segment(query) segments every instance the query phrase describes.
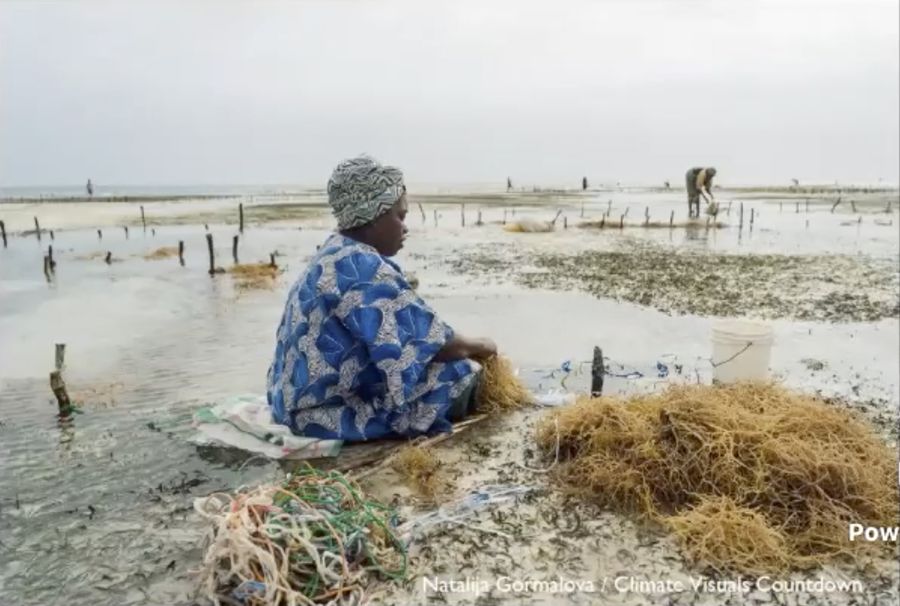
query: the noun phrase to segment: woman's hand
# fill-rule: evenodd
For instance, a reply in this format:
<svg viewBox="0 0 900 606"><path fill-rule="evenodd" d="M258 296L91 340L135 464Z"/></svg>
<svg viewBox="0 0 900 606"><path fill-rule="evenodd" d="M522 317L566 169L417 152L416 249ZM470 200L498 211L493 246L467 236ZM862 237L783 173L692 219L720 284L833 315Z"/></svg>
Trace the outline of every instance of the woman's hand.
<svg viewBox="0 0 900 606"><path fill-rule="evenodd" d="M454 361L467 358L480 359L486 359L497 355L497 345L490 339L470 339L457 335L453 339L446 344L435 356L435 360L442 362Z"/></svg>
<svg viewBox="0 0 900 606"><path fill-rule="evenodd" d="M473 339L470 343L470 351L468 357L476 359L487 359L496 356L498 352L496 343L492 340L488 338L483 338L479 339Z"/></svg>

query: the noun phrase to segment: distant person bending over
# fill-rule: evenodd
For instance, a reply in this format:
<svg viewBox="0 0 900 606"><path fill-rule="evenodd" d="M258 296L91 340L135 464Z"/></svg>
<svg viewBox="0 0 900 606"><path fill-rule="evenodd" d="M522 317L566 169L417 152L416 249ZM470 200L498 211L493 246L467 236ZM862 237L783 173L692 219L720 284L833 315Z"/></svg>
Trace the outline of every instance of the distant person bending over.
<svg viewBox="0 0 900 606"><path fill-rule="evenodd" d="M708 204L713 202L712 187L712 182L713 178L716 174L716 169L711 167L707 168L699 168L695 167L687 171L686 176L686 186L688 195L689 211L689 218L700 217L700 196L702 195Z"/></svg>
<svg viewBox="0 0 900 606"><path fill-rule="evenodd" d="M390 259L402 248L407 229L403 223L407 213L406 189L400 169L381 165L371 158L363 156L340 162L327 185L329 203L338 222L338 232L328 237L289 293L277 334L274 358L268 373L267 396L274 421L288 426L296 435L356 441L393 437L409 437L451 430L451 423L472 412L481 368L476 361L496 355L496 346L490 339L468 339L457 334L415 293L399 266Z"/></svg>

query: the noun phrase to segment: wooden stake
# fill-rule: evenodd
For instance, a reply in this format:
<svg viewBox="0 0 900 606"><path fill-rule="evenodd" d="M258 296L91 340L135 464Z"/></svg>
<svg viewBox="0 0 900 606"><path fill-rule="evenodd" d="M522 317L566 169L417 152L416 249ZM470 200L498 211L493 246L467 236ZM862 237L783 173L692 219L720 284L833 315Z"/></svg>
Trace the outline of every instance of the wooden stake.
<svg viewBox="0 0 900 606"><path fill-rule="evenodd" d="M750 228L752 229L754 223L755 213L755 209L751 208L750 223Z"/></svg>
<svg viewBox="0 0 900 606"><path fill-rule="evenodd" d="M129 230L127 226L123 226L126 239L130 238L129 237Z"/></svg>
<svg viewBox="0 0 900 606"><path fill-rule="evenodd" d="M155 237L156 233L155 230L155 228L151 228L151 235Z"/></svg>
<svg viewBox="0 0 900 606"><path fill-rule="evenodd" d="M425 225L427 221L426 214L424 210L424 208L421 202L417 202L418 208L419 208L422 219L422 224Z"/></svg>
<svg viewBox="0 0 900 606"><path fill-rule="evenodd" d="M274 253L270 253L270 267L274 268L278 267L277 266L275 259L275 255Z"/></svg>
<svg viewBox="0 0 900 606"><path fill-rule="evenodd" d="M851 204L852 212L855 213L857 212L855 201L856 200L851 200Z"/></svg>
<svg viewBox="0 0 900 606"><path fill-rule="evenodd" d="M607 216L608 215L611 213L611 205L612 201L611 198L608 202Z"/></svg>
<svg viewBox="0 0 900 606"><path fill-rule="evenodd" d="M243 204L239 202L239 232L242 234L244 230L244 221Z"/></svg>
<svg viewBox="0 0 900 606"><path fill-rule="evenodd" d="M606 214L602 214L604 215L601 215L600 227L602 230L605 226Z"/></svg>
<svg viewBox="0 0 900 606"><path fill-rule="evenodd" d="M46 279L49 283L51 280L50 271L49 266L50 268L49 258L46 254L43 257L43 271Z"/></svg>
<svg viewBox="0 0 900 606"><path fill-rule="evenodd" d="M649 223L650 219L649 207L645 207L645 227L650 224Z"/></svg>
<svg viewBox="0 0 900 606"><path fill-rule="evenodd" d="M782 212L783 212L783 202L779 202L779 211Z"/></svg>
<svg viewBox="0 0 900 606"><path fill-rule="evenodd" d="M39 241L41 240L41 230L39 222L37 217L35 215L34 220L36 230L36 234Z"/></svg>
<svg viewBox="0 0 900 606"><path fill-rule="evenodd" d="M232 250L234 263L235 265L239 264L238 257L238 249L239 237L240 236L236 235L233 237L233 241Z"/></svg>
<svg viewBox="0 0 900 606"><path fill-rule="evenodd" d="M669 224L670 228L674 226L674 216L675 212L673 209L670 213L670 219Z"/></svg>
<svg viewBox="0 0 900 606"><path fill-rule="evenodd" d="M215 274L215 265L213 243L213 238L212 234L206 234L206 238L208 246L209 260L209 273L211 276Z"/></svg>
<svg viewBox="0 0 900 606"><path fill-rule="evenodd" d="M461 204L461 227L465 227L465 203Z"/></svg>
<svg viewBox="0 0 900 606"><path fill-rule="evenodd" d="M204 224L205 231L209 231L208 224Z"/></svg>
<svg viewBox="0 0 900 606"><path fill-rule="evenodd" d="M65 354L65 350L66 346L64 343L56 343L55 346L55 369L58 371L62 371L64 367Z"/></svg>
<svg viewBox="0 0 900 606"><path fill-rule="evenodd" d="M564 216L563 219L563 225L564 229L567 229L567 216Z"/></svg>
<svg viewBox="0 0 900 606"><path fill-rule="evenodd" d="M483 225L482 220L482 211L480 210L478 210L477 217L477 221L476 225L478 226L482 226Z"/></svg>
<svg viewBox="0 0 900 606"><path fill-rule="evenodd" d="M111 264L112 262L112 255L111 251L108 251L106 257L105 256L105 261L107 264Z"/></svg>
<svg viewBox="0 0 900 606"><path fill-rule="evenodd" d="M885 212L886 213L891 213L892 209L892 200L888 200L887 206ZM2 229L2 221L0 221L0 229ZM5 231L4 233L4 247L5 245Z"/></svg>
<svg viewBox="0 0 900 606"><path fill-rule="evenodd" d="M507 209L504 209L503 212L503 217L502 224L505 225L506 225L507 219Z"/></svg>
<svg viewBox="0 0 900 606"><path fill-rule="evenodd" d="M739 220L739 230L742 230L743 224L744 206L742 201L740 205Z"/></svg>
<svg viewBox="0 0 900 606"><path fill-rule="evenodd" d="M51 273L55 273L55 269L56 263L53 257L53 249L52 245L48 245L48 252L49 268Z"/></svg>
<svg viewBox="0 0 900 606"><path fill-rule="evenodd" d="M624 228L624 222L625 214L622 214L620 217L620 223L619 228L622 229Z"/></svg>
<svg viewBox="0 0 900 606"><path fill-rule="evenodd" d="M102 230L98 229L97 232L99 241L100 240L102 240Z"/></svg>
<svg viewBox="0 0 900 606"><path fill-rule="evenodd" d="M836 208L841 202L842 200L840 196L839 196L837 200L833 205L831 208L831 213L833 214Z"/></svg>
<svg viewBox="0 0 900 606"><path fill-rule="evenodd" d="M60 417L68 417L72 411L72 406L62 375L60 371L54 371L50 373L50 386L53 393L57 400Z"/></svg>
<svg viewBox="0 0 900 606"><path fill-rule="evenodd" d="M4 221L0 220L0 237L2 237L3 247L7 249L7 238Z"/></svg>
<svg viewBox="0 0 900 606"><path fill-rule="evenodd" d="M581 207L580 218L584 218L585 214L585 207L584 202L582 202Z"/></svg>
<svg viewBox="0 0 900 606"><path fill-rule="evenodd" d="M437 209L434 209L433 212L434 225L437 229L438 225L438 213Z"/></svg>
<svg viewBox="0 0 900 606"><path fill-rule="evenodd" d="M809 211L809 199L805 200L805 212L808 213Z"/></svg>
<svg viewBox="0 0 900 606"><path fill-rule="evenodd" d="M145 213L143 205L140 206L141 219L142 223L143 231L146 232L146 226Z"/></svg>
<svg viewBox="0 0 900 606"><path fill-rule="evenodd" d="M183 241L179 241L179 248L178 252L179 260L180 265L183 266L185 265L184 256L184 243Z"/></svg>
<svg viewBox="0 0 900 606"><path fill-rule="evenodd" d="M54 230L50 230L49 233L52 241L55 241L55 237Z"/></svg>
<svg viewBox="0 0 900 606"><path fill-rule="evenodd" d="M862 223L862 219L863 219L861 215L858 218L858 224L861 224Z"/></svg>
<svg viewBox="0 0 900 606"><path fill-rule="evenodd" d="M593 350L593 355L591 371L591 397L598 397L602 395L604 380L605 369L603 359L603 355L602 351L599 347L595 346Z"/></svg>
<svg viewBox="0 0 900 606"><path fill-rule="evenodd" d="M800 209L800 206L799 201L796 201L795 204L795 214L798 214Z"/></svg>

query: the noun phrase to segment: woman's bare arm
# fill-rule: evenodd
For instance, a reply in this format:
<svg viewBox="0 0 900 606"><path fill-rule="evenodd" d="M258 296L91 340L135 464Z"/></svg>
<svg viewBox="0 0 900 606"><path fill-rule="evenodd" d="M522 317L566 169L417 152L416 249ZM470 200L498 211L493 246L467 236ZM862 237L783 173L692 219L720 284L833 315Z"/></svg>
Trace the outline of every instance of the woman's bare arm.
<svg viewBox="0 0 900 606"><path fill-rule="evenodd" d="M483 359L491 357L497 353L496 343L489 339L469 339L460 335L455 335L451 340L446 343L436 355L434 359L440 362L446 362L469 358L479 359Z"/></svg>

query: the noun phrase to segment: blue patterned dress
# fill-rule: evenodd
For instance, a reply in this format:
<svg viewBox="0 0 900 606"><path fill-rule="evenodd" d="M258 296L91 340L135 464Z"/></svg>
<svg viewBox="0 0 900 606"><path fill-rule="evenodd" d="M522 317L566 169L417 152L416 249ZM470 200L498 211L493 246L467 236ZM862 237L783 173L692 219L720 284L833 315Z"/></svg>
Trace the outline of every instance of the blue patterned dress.
<svg viewBox="0 0 900 606"><path fill-rule="evenodd" d="M426 434L450 430L447 413L452 400L468 387L480 367L467 359L448 363L435 362L433 358L454 333L412 289L398 266L369 246L335 233L328 238L299 280L292 286L278 330L276 352L268 373L267 395L274 421L289 426L294 433L312 437L353 441Z"/></svg>

